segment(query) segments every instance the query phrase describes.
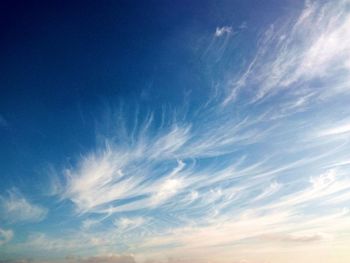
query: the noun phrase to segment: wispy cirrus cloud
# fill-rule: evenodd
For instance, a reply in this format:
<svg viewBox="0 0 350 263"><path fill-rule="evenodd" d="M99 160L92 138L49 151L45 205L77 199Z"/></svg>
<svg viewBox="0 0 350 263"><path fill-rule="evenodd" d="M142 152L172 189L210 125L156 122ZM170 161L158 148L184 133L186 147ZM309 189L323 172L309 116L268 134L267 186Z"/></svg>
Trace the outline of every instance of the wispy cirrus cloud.
<svg viewBox="0 0 350 263"><path fill-rule="evenodd" d="M2 245L8 242L13 238L14 234L12 230L10 229L4 229L0 228L0 245Z"/></svg>
<svg viewBox="0 0 350 263"><path fill-rule="evenodd" d="M329 236L323 233L306 233L302 234L298 233L300 234L278 234L268 235L262 236L262 239L266 241L271 241L286 242L301 243L305 243L321 241L326 239L330 237Z"/></svg>
<svg viewBox="0 0 350 263"><path fill-rule="evenodd" d="M101 212L122 211L123 207L130 207L134 204L139 207L152 208L163 205L178 194L188 191L189 187L201 180L194 168L197 164L193 162L193 158L216 157L232 152L247 144L252 144L265 136L267 129L248 129L255 125L255 121L245 120L241 121L231 120L224 126L218 124L219 120L213 117L206 121L207 125L215 128L217 124L219 128L211 130L202 130L202 123L197 125L180 122L172 122L163 127L159 127L154 131L155 122L153 115L149 115L140 126L132 128L139 133L123 137L118 140L112 140L106 138L105 143L96 150L82 157L76 167L65 170L64 189L61 193L62 197L70 199L77 207L80 212ZM222 180L233 168L223 167L214 172L222 175L215 177L216 181ZM207 110L199 118L208 118L207 114L214 114ZM118 209L113 203L118 202ZM125 127L120 127L119 130L125 130ZM60 182L58 188L62 187Z"/></svg>
<svg viewBox="0 0 350 263"><path fill-rule="evenodd" d="M229 88L215 91L215 95L191 112L180 108L154 113L122 114L118 112L107 117L109 123L118 123L105 133L98 131L95 147L77 157L76 161L62 169L62 175L54 188L61 200L68 200L81 220L82 229L63 238L40 234L32 236L25 245L34 250L44 244L48 250L65 251L89 249L95 245L110 252L111 247L146 257L187 253L197 259L204 252L211 255L227 255L219 249L230 247L230 257L240 253L241 246L247 254L253 253L259 242L288 243L293 251L299 243L308 248L320 247L332 238L344 246L349 241L339 233L349 227L349 214L346 208L350 189L348 158L349 154L348 126L344 120L349 112L346 107L334 107L334 111L326 110L330 101L346 98L348 90L349 12L345 7L348 1L306 2L304 9L282 26L272 25L257 42L257 51L242 72L229 75ZM216 29L207 54L215 48L216 40L221 47L213 52L218 65L226 53L232 28L224 27ZM103 222L102 230L97 227ZM225 86L225 80L218 87Z"/></svg>
<svg viewBox="0 0 350 263"><path fill-rule="evenodd" d="M303 103L300 99L309 97L309 94L313 94L313 100L325 98L339 93L348 92L349 72L350 37L348 28L350 24L350 17L347 9L348 1L343 0L321 3L317 1L308 1L299 16L292 18L282 26L272 25L264 34L258 43L257 52L243 73L235 77L228 96L224 99L224 105L237 98L238 94L249 94L252 102L257 102L267 97L274 96L288 90L297 90L299 95L295 97L295 107ZM329 88L312 88L312 82L320 80Z"/></svg>
<svg viewBox="0 0 350 263"><path fill-rule="evenodd" d="M14 188L8 191L7 190L7 194L0 196L0 210L2 214L1 218L9 222L37 222L41 221L46 217L47 213L47 209L41 206L32 203L23 196L19 190Z"/></svg>
<svg viewBox="0 0 350 263"><path fill-rule="evenodd" d="M123 231L123 232L132 230L136 228L141 227L145 225L149 219L144 217L139 216L137 217L130 218L128 217L122 217L115 220L114 219L114 224L117 228L119 231Z"/></svg>
<svg viewBox="0 0 350 263"><path fill-rule="evenodd" d="M282 185L277 182L272 182L270 185L257 196L254 199L254 201L258 201L263 199L269 197L277 192L281 189Z"/></svg>
<svg viewBox="0 0 350 263"><path fill-rule="evenodd" d="M329 128L319 133L321 134L318 135L323 136L342 135L350 132L350 124L348 123L344 124L343 124L336 127Z"/></svg>
<svg viewBox="0 0 350 263"><path fill-rule="evenodd" d="M225 34L230 34L234 31L232 31L232 27L228 26L225 26L221 27L217 27L215 33L215 37L220 37L224 35Z"/></svg>

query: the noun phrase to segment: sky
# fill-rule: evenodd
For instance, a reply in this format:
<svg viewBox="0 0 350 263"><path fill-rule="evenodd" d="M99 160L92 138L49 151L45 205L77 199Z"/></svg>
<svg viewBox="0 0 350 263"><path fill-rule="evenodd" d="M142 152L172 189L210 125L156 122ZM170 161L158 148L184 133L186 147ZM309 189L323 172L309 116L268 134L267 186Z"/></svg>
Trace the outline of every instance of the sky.
<svg viewBox="0 0 350 263"><path fill-rule="evenodd" d="M0 263L343 263L350 261L350 0L270 0L116 1L1 1L0 9Z"/></svg>

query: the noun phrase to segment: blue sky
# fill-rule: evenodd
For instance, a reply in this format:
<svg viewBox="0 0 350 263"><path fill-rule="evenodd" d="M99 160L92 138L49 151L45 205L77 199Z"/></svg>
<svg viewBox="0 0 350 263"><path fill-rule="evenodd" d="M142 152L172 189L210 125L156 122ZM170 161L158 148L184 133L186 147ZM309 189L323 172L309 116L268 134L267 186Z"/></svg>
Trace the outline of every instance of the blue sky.
<svg viewBox="0 0 350 263"><path fill-rule="evenodd" d="M350 144L350 2L346 0L324 1L170 1L34 2L1 3L0 120L0 262L115 263L155 262L270 263L310 262L341 263L349 262L350 228Z"/></svg>

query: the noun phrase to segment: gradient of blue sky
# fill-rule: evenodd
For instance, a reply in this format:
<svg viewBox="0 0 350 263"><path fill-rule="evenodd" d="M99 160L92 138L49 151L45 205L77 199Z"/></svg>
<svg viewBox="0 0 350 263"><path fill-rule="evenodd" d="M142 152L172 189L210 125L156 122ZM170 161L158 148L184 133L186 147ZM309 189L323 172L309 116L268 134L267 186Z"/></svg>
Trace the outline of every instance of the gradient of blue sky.
<svg viewBox="0 0 350 263"><path fill-rule="evenodd" d="M57 1L1 3L0 14L1 37L0 84L0 262L95 262L118 263L148 262L279 263L300 262L346 263L350 261L350 144L350 4L349 0L319 1L250 1L78 1L62 3Z"/></svg>

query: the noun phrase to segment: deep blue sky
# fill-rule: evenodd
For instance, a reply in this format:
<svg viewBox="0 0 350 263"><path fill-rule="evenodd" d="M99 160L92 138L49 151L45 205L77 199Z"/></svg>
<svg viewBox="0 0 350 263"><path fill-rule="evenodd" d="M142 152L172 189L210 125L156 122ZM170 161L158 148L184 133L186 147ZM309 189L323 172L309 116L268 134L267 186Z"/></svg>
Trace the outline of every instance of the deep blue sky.
<svg viewBox="0 0 350 263"><path fill-rule="evenodd" d="M1 93L0 100L0 113L9 125L1 131L1 157L2 173L6 175L6 181L2 186L4 190L18 180L35 177L38 169L50 158L61 162L83 148L89 146L94 135L94 125L95 111L100 111L104 104L116 104L122 99L129 101L146 94L143 98L144 102L152 107L181 101L188 91L199 92L201 97L207 96L210 78L206 74L206 61L201 61L200 54L204 48L204 43L217 26L224 25L238 26L244 22L254 25L249 31L259 32L261 24L271 23L274 18L296 7L289 2L277 1L251 1L247 4L242 1L153 1L149 2L131 1L66 1L2 1L0 19L1 33L0 50L1 54L0 69L1 73L0 80ZM244 54L248 50L237 50L237 55ZM243 40L249 45L249 35ZM255 25L258 19L259 27Z"/></svg>

